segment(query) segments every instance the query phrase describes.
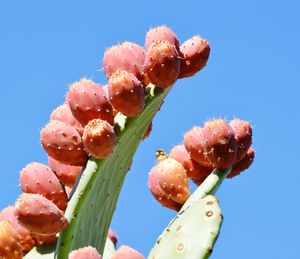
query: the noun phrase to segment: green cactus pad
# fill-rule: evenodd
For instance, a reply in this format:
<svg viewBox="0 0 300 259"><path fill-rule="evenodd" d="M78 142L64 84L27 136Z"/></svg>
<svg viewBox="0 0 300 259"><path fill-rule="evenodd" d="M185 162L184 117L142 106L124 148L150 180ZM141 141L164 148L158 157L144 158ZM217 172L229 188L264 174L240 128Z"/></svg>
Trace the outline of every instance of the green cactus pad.
<svg viewBox="0 0 300 259"><path fill-rule="evenodd" d="M197 259L208 258L212 251L215 242L218 236L222 221L222 216L218 201L214 196L209 195L196 201L195 201L188 207L184 210L179 212L179 213L176 217L164 231L158 239L154 247L149 254L148 259L164 259L168 258L177 259Z"/></svg>

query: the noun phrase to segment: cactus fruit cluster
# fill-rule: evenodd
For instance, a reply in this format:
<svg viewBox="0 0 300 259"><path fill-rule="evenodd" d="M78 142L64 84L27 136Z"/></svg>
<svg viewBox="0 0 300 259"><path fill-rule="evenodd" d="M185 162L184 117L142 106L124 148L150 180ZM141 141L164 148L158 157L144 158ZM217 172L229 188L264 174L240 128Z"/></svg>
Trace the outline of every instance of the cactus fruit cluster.
<svg viewBox="0 0 300 259"><path fill-rule="evenodd" d="M23 192L13 206L9 206L0 212L0 259L28 258L89 259L141 259L145 257L134 249L124 245L117 249L117 235L109 227L124 179L140 142L150 135L153 118L177 79L193 76L205 66L209 57L210 49L208 42L197 35L181 44L173 31L165 25L148 30L144 47L132 42L124 42L106 50L103 60L103 69L108 81L105 86L85 78L71 84L64 103L52 111L49 122L41 131L41 143L48 156L48 166L34 161L20 171L20 185ZM252 143L252 128L248 122L236 118L228 123L222 119L207 121L203 127L195 127L185 134L183 143L174 147L168 156L163 150L157 151L157 164L150 170L148 185L155 199L165 207L179 212L162 234L150 253L149 258L207 258L212 251L214 243L218 236L222 221L222 215L217 200L213 195L225 177L231 178L238 175L252 164L254 157L254 150L250 147ZM190 193L189 179L199 186L193 194Z"/></svg>

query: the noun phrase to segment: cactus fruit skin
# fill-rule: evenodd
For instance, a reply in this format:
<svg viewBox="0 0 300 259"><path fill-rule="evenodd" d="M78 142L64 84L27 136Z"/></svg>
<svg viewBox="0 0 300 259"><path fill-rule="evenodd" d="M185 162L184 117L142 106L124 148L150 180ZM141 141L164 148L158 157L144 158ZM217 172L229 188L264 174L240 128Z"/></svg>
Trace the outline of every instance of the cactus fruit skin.
<svg viewBox="0 0 300 259"><path fill-rule="evenodd" d="M90 246L82 248L81 249L75 250L70 253L68 258L71 259L99 259L103 258L101 257L96 249Z"/></svg>
<svg viewBox="0 0 300 259"><path fill-rule="evenodd" d="M205 139L205 143L206 153L208 158L215 168L224 169L229 168L233 165L236 158L237 148L237 143L235 137L234 132L230 126L222 119L207 121L203 128L203 135Z"/></svg>
<svg viewBox="0 0 300 259"><path fill-rule="evenodd" d="M50 167L36 162L28 164L25 168L23 168L20 174L20 183L22 191L26 193L39 194L43 196L54 203L59 209L64 210L67 208L68 199L63 186L62 185L59 180Z"/></svg>
<svg viewBox="0 0 300 259"><path fill-rule="evenodd" d="M199 71L204 67L205 67L209 57L210 51L210 47L207 41L206 41L200 37L201 36L196 35L184 42L180 47L180 52L183 58L181 59L180 72L178 78L181 78L190 77L197 73Z"/></svg>
<svg viewBox="0 0 300 259"><path fill-rule="evenodd" d="M244 158L239 161L232 166L232 169L230 173L227 177L228 178L232 178L238 175L242 172L249 168L252 164L254 160L255 155L255 151L251 148L249 148L246 155L245 154Z"/></svg>
<svg viewBox="0 0 300 259"><path fill-rule="evenodd" d="M242 159L246 156L247 152L250 147L252 143L252 128L249 122L241 120L237 118L232 119L229 124L233 130L235 134L235 138L237 142L238 147L237 150L236 161L240 161Z"/></svg>
<svg viewBox="0 0 300 259"><path fill-rule="evenodd" d="M83 141L86 151L91 155L96 158L100 159L104 159L108 157L113 151L115 147L116 143L116 137L114 129L108 122L100 119L92 120L85 126L83 136Z"/></svg>
<svg viewBox="0 0 300 259"><path fill-rule="evenodd" d="M0 221L0 258L3 259L19 259L23 258L21 245L20 245L17 234L12 225L7 221Z"/></svg>
<svg viewBox="0 0 300 259"><path fill-rule="evenodd" d="M157 87L165 89L174 84L177 79L179 73L180 65L180 60L178 52L176 49L176 47L167 41L154 41L150 46L146 53L144 68L144 72L149 79L151 83L157 86Z"/></svg>
<svg viewBox="0 0 300 259"><path fill-rule="evenodd" d="M80 173L82 169L82 167L80 166L74 166L63 164L53 158L49 156L48 157L48 164L49 166L54 172L58 178L65 186L72 187L74 186L76 179Z"/></svg>
<svg viewBox="0 0 300 259"><path fill-rule="evenodd" d="M145 44L146 49L148 49L151 45L153 42L157 41L162 40L166 41L175 46L178 51L179 51L179 40L178 40L176 35L175 34L171 29L166 26L158 26L160 27L153 28L148 31L146 35Z"/></svg>
<svg viewBox="0 0 300 259"><path fill-rule="evenodd" d="M41 132L41 141L44 148L48 155L59 161L64 164L67 164L77 166L81 166L85 165L88 158L88 156L84 149L83 143L79 134L75 128L61 121L54 120L49 122Z"/></svg>
<svg viewBox="0 0 300 259"><path fill-rule="evenodd" d="M183 166L186 170L187 176L193 180L197 185L200 185L205 179L213 170L213 167L209 166L204 166L191 159L190 155L186 149L184 145L175 145L170 152L169 157L174 159L183 165Z"/></svg>
<svg viewBox="0 0 300 259"><path fill-rule="evenodd" d="M128 246L122 245L113 255L111 258L112 259L144 259L144 256L134 249Z"/></svg>
<svg viewBox="0 0 300 259"><path fill-rule="evenodd" d="M38 194L32 194L22 193L16 203L14 212L20 224L22 225L30 231L36 234L47 235L51 235L55 234L59 232L66 227L68 223L66 219L62 213L56 205L44 197Z"/></svg>
<svg viewBox="0 0 300 259"><path fill-rule="evenodd" d="M118 239L117 233L115 232L111 229L109 229L108 234L108 238L111 240L115 247L117 245Z"/></svg>
<svg viewBox="0 0 300 259"><path fill-rule="evenodd" d="M124 70L118 70L109 76L109 80L108 89L109 99L114 108L125 115L129 117L135 117L140 113L144 106L144 97L145 99L144 89L140 81L132 74Z"/></svg>
<svg viewBox="0 0 300 259"><path fill-rule="evenodd" d="M78 82L73 83L70 87L66 97L66 103L68 103L71 110L75 118L84 126L91 120L99 118L107 121L111 124L114 125L113 116L113 110L111 105L108 100L104 91L101 86L88 79L83 78Z"/></svg>
<svg viewBox="0 0 300 259"><path fill-rule="evenodd" d="M143 66L145 58L145 52L144 48L135 43L127 42L122 43L114 46L109 49L105 52L103 60L103 64L104 72L109 79L110 75L118 70L124 70L135 75L138 79L142 81L144 77L143 72Z"/></svg>

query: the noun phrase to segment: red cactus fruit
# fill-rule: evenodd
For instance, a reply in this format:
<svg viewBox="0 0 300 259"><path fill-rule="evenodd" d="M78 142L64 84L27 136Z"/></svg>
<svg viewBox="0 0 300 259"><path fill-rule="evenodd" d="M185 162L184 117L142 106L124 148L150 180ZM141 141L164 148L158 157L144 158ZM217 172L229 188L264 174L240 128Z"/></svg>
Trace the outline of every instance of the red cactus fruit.
<svg viewBox="0 0 300 259"><path fill-rule="evenodd" d="M21 245L20 245L17 234L12 225L7 221L1 221L0 224L0 258L3 259L19 259L23 258Z"/></svg>
<svg viewBox="0 0 300 259"><path fill-rule="evenodd" d="M238 146L237 152L236 161L240 161L244 157L246 156L247 152L250 147L252 143L252 128L249 122L241 120L237 118L234 118L229 124L233 130L235 134L235 138L237 142Z"/></svg>
<svg viewBox="0 0 300 259"><path fill-rule="evenodd" d="M75 183L77 177L80 173L82 169L82 167L80 166L74 166L63 164L49 156L48 157L48 163L49 167L53 170L60 181L65 185L71 187L73 187Z"/></svg>
<svg viewBox="0 0 300 259"><path fill-rule="evenodd" d="M83 141L85 148L89 154L96 158L100 159L104 159L108 157L112 153L114 148L116 144L116 136L113 127L107 122L103 120L98 119L94 119L89 122L84 128Z"/></svg>
<svg viewBox="0 0 300 259"><path fill-rule="evenodd" d="M39 163L30 163L21 171L20 176L20 184L23 192L35 194L39 194L43 196L54 203L59 209L64 210L66 209L68 201L67 195L64 188L55 174L50 167Z"/></svg>
<svg viewBox="0 0 300 259"><path fill-rule="evenodd" d="M117 233L115 232L111 229L109 229L108 234L108 238L110 238L110 239L114 245L115 246L117 245L118 239Z"/></svg>
<svg viewBox="0 0 300 259"><path fill-rule="evenodd" d="M134 117L138 115L141 111L143 109L145 96L143 87L140 81L132 74L124 70L118 70L112 74L109 78L109 84L108 89L109 99L114 108L129 117Z"/></svg>
<svg viewBox="0 0 300 259"><path fill-rule="evenodd" d="M22 248L23 254L25 254L33 248L36 244L35 240L32 235L32 233L21 225L19 223L16 217L15 218L14 210L15 210L13 206L9 206L1 211L0 214L0 221L8 221L13 227L16 232L19 241Z"/></svg>
<svg viewBox="0 0 300 259"><path fill-rule="evenodd" d="M123 245L112 255L111 259L144 259L144 256L140 253L134 249L128 246Z"/></svg>
<svg viewBox="0 0 300 259"><path fill-rule="evenodd" d="M148 49L153 42L157 41L162 40L166 41L175 46L178 51L179 51L179 41L177 38L177 37L173 31L169 28L165 26L158 26L160 27L153 28L148 31L146 35L145 44L146 49Z"/></svg>
<svg viewBox="0 0 300 259"><path fill-rule="evenodd" d="M83 133L83 128L81 124L79 122L73 115L68 104L65 104L67 103L61 105L51 112L50 121L54 120L61 121L76 128L76 129L79 133L81 136Z"/></svg>
<svg viewBox="0 0 300 259"><path fill-rule="evenodd" d="M149 124L147 129L145 133L142 138L142 140L144 140L148 137L149 137L150 134L152 130L153 124L151 120L150 124Z"/></svg>
<svg viewBox="0 0 300 259"><path fill-rule="evenodd" d="M66 219L63 214L56 205L44 197L38 194L32 194L22 193L16 203L14 212L20 224L22 225L30 231L37 234L46 235L51 235L55 234L59 232L66 227L68 223Z"/></svg>
<svg viewBox="0 0 300 259"><path fill-rule="evenodd" d="M105 93L101 86L97 84L90 80L84 78L77 82L76 82L71 85L66 97L66 103L68 103L73 114L76 119L84 126L91 120L98 118L108 121L112 126L114 122L113 114L113 110L111 105L106 97Z"/></svg>
<svg viewBox="0 0 300 259"><path fill-rule="evenodd" d="M193 160L206 167L212 167L212 166L206 155L205 144L205 139L203 135L203 129L200 127L193 127L189 132L185 133L184 138L184 145Z"/></svg>
<svg viewBox="0 0 300 259"><path fill-rule="evenodd" d="M35 246L38 246L44 244L50 244L56 241L57 239L57 238L56 234L50 235L41 235L32 233L32 236L35 241Z"/></svg>
<svg viewBox="0 0 300 259"><path fill-rule="evenodd" d="M109 101L108 85L104 85L102 88L104 91L106 97ZM113 116L115 117L118 113L118 112L113 106Z"/></svg>
<svg viewBox="0 0 300 259"><path fill-rule="evenodd" d="M102 258L101 255L99 255L98 251L94 248L90 246L82 248L81 248L77 250L72 251L69 255L68 259L100 259Z"/></svg>
<svg viewBox="0 0 300 259"><path fill-rule="evenodd" d="M203 136L205 139L205 146L207 157L215 168L224 169L228 168L232 166L235 160L237 151L237 141L236 143L234 132L230 126L222 119L217 119L219 120L214 120L206 122L203 128Z"/></svg>
<svg viewBox="0 0 300 259"><path fill-rule="evenodd" d="M254 160L255 155L255 151L251 148L249 148L246 154L243 159L239 161L232 166L232 170L231 171L227 177L228 178L232 178L238 175L242 172L249 168L253 162Z"/></svg>
<svg viewBox="0 0 300 259"><path fill-rule="evenodd" d="M176 145L170 152L169 157L174 159L180 163L185 169L188 177L192 179L197 185L200 185L213 170L213 167L209 166L204 166L191 159L190 155L186 149L184 145Z"/></svg>
<svg viewBox="0 0 300 259"><path fill-rule="evenodd" d="M81 137L75 128L63 122L59 121L53 120L42 129L41 134L41 141L44 148L48 155L64 164L67 164L77 166L84 166L89 156L85 152Z"/></svg>
<svg viewBox="0 0 300 259"><path fill-rule="evenodd" d="M158 87L165 89L174 84L177 79L179 73L180 65L180 60L179 55L174 45L171 44L167 41L155 41L149 48L146 53L144 69L144 72L152 83Z"/></svg>
<svg viewBox="0 0 300 259"><path fill-rule="evenodd" d="M200 37L200 36L197 35L189 39L183 43L180 47L180 52L182 56L179 75L178 78L181 78L190 77L197 73L199 71L204 67L205 67L209 57L210 52L210 48L209 43Z"/></svg>
<svg viewBox="0 0 300 259"><path fill-rule="evenodd" d="M124 70L135 75L139 80L143 81L143 66L145 58L145 53L144 48L135 43L127 42L122 43L114 46L107 50L104 55L103 62L104 72L108 78L109 77L118 70Z"/></svg>

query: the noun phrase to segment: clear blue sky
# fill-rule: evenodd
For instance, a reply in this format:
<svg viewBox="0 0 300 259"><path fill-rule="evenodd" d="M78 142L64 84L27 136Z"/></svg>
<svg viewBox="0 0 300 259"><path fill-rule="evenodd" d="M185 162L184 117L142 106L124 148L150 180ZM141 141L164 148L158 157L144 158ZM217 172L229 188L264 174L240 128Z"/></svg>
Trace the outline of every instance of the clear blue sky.
<svg viewBox="0 0 300 259"><path fill-rule="evenodd" d="M0 1L0 92L1 144L0 163L1 167L0 200L0 209L14 202L20 192L18 185L19 171L31 161L46 162L46 156L39 143L39 131L47 123L51 110L63 102L68 85L83 76L87 76L100 83L106 83L106 79L100 70L102 66L102 59L105 48L125 40L143 44L146 31L152 26L165 24L171 27L182 41L198 33L209 40L212 50L207 67L195 77L179 81L172 91L155 120L152 135L139 148L121 194L112 226L118 232L120 242L132 246L146 255L160 233L175 214L160 206L152 197L147 188L147 173L154 164L155 149L163 148L169 151L172 146L181 142L184 132L210 118L223 117L230 119L235 116L251 121L254 127L253 147L257 150L255 164L241 176L225 182L218 193L224 216L223 228L211 259L281 259L300 258L299 249L300 213L299 192L300 173L298 164L299 160L300 64L300 2L295 0L278 1L274 0L228 1L87 1Z"/></svg>

